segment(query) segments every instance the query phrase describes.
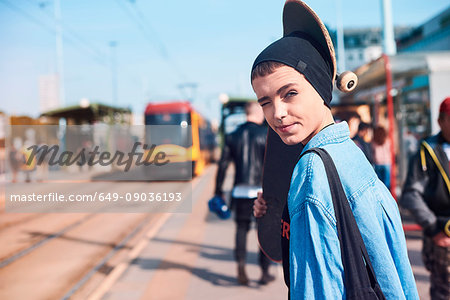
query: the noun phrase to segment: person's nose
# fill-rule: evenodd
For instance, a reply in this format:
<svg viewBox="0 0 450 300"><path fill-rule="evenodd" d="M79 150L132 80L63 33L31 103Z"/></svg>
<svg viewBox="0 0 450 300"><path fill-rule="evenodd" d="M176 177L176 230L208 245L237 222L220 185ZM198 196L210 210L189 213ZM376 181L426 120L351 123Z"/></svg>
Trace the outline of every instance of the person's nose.
<svg viewBox="0 0 450 300"><path fill-rule="evenodd" d="M274 118L277 122L281 123L283 119L287 116L287 109L285 103L284 103L281 101L275 101L274 104Z"/></svg>

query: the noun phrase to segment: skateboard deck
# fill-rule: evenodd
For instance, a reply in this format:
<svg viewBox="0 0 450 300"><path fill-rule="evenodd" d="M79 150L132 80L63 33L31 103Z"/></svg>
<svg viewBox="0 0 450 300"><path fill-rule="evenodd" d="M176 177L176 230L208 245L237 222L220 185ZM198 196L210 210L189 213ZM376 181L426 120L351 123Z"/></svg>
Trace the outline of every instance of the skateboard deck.
<svg viewBox="0 0 450 300"><path fill-rule="evenodd" d="M280 236L281 232L281 219L283 210L286 202L289 189L292 172L297 162L297 160L303 148L301 144L289 146L285 144L278 135L269 127L267 139L264 165L263 182L263 197L268 205L267 212L263 217L257 218L258 226L258 239L260 247L265 254L273 261L280 262L282 257Z"/></svg>

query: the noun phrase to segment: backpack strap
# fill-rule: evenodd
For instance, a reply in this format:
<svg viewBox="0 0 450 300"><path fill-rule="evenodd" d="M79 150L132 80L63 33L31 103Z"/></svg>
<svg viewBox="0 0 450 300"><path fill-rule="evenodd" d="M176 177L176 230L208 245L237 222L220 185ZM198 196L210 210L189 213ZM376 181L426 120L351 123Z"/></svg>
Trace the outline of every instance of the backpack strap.
<svg viewBox="0 0 450 300"><path fill-rule="evenodd" d="M352 211L349 204L334 163L327 151L321 148L313 148L304 152L302 156L309 152L317 154L322 160L326 171L331 193L336 220L337 231L340 244L341 255L344 271L344 283L347 299L385 299L377 281L368 253Z"/></svg>
<svg viewBox="0 0 450 300"><path fill-rule="evenodd" d="M450 194L450 181L444 169L436 155L432 147L424 140L421 144L421 148L420 151L422 167L423 171L427 171L425 156L425 149L427 150L438 169L446 184L447 188Z"/></svg>

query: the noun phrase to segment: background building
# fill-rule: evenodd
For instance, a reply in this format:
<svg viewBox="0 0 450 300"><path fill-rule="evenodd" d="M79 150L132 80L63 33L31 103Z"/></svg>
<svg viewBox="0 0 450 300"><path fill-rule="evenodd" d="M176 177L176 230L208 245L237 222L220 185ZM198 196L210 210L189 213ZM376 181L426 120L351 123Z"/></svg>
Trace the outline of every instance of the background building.
<svg viewBox="0 0 450 300"><path fill-rule="evenodd" d="M437 15L418 27L402 32L397 28L396 33L398 54L388 57L392 73L393 88L390 92L394 98L394 108L395 119L394 129L400 184L405 175L408 156L412 153L410 140L418 140L428 135L437 133L439 129L437 122L439 105L442 100L450 95L450 6ZM353 69L360 79L357 87L352 93L340 95L340 105L370 105L372 124L380 124L388 128L386 102L386 80L385 59L381 56L375 60L365 61L363 53L368 49L376 49L376 39L381 45L381 32L375 30L371 32L367 31L349 32L346 38L346 58L353 58L347 62L347 69Z"/></svg>
<svg viewBox="0 0 450 300"><path fill-rule="evenodd" d="M428 21L414 29L410 32L400 37L397 41L397 48L399 52L433 51L450 50L450 5L449 7Z"/></svg>
<svg viewBox="0 0 450 300"><path fill-rule="evenodd" d="M346 70L354 70L360 66L375 60L379 58L383 52L382 41L383 43L382 28L349 28L344 30L345 61L345 66ZM394 30L396 38L397 37L403 36L411 31L412 27L396 27ZM337 45L336 31L329 32L331 33L334 45ZM339 53L337 53L337 60L339 60Z"/></svg>

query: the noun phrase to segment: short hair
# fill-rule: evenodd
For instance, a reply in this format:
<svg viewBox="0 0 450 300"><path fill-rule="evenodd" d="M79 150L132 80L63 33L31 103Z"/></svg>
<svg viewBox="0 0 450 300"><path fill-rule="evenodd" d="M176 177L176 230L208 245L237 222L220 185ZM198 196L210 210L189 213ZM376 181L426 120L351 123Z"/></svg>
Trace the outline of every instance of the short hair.
<svg viewBox="0 0 450 300"><path fill-rule="evenodd" d="M347 121L351 120L351 119L355 118L359 120L361 120L361 118L359 114L356 112L352 111L348 113L347 117Z"/></svg>
<svg viewBox="0 0 450 300"><path fill-rule="evenodd" d="M277 69L283 66L288 66L280 62L272 61L264 61L255 66L256 67L252 70L251 77L251 81L258 77L263 77L270 74L274 73L276 69Z"/></svg>
<svg viewBox="0 0 450 300"><path fill-rule="evenodd" d="M370 129L371 127L368 123L362 122L361 122L358 127L358 132Z"/></svg>
<svg viewBox="0 0 450 300"><path fill-rule="evenodd" d="M341 119L347 122L348 122L352 119L356 119L361 120L361 118L359 114L357 112L353 111L348 111L340 113Z"/></svg>

